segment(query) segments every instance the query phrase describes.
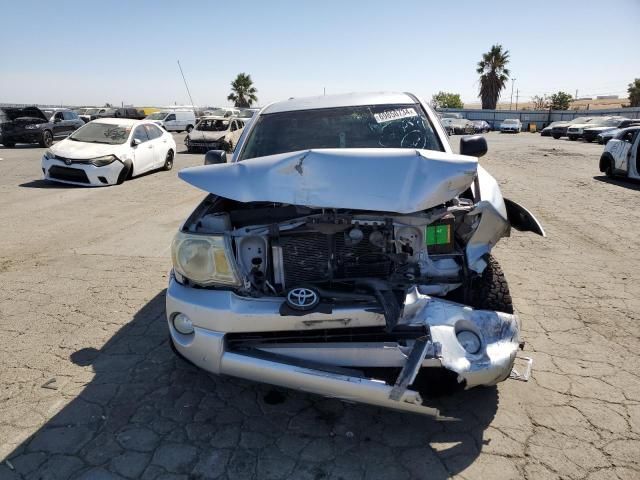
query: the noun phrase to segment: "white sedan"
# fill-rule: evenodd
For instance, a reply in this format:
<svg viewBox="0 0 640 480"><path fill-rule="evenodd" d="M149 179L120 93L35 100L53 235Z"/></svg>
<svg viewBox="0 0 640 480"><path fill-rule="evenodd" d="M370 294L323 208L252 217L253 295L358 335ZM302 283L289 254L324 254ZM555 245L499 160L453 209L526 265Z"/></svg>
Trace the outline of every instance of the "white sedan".
<svg viewBox="0 0 640 480"><path fill-rule="evenodd" d="M640 180L640 126L622 129L611 141L607 142L603 153L600 159L600 171L611 177L618 175L626 176L629 178Z"/></svg>
<svg viewBox="0 0 640 480"><path fill-rule="evenodd" d="M46 180L86 186L102 186L120 184L129 178L157 169L171 170L176 150L176 145L172 135L161 129L152 122L126 119L100 119L88 123L46 151L42 159L42 169Z"/></svg>
<svg viewBox="0 0 640 480"><path fill-rule="evenodd" d="M501 133L506 133L510 132L515 133L520 133L522 130L522 122L518 119L506 119L501 123L499 128Z"/></svg>

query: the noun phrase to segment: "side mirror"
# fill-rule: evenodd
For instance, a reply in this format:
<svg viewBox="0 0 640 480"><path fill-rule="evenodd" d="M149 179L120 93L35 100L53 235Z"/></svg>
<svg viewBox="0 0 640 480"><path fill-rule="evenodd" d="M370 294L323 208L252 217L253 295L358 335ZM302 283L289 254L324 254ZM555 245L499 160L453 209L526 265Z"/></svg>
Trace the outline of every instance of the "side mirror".
<svg viewBox="0 0 640 480"><path fill-rule="evenodd" d="M142 141L140 139L136 138L134 138L131 143L131 144L132 147L136 147L142 143Z"/></svg>
<svg viewBox="0 0 640 480"><path fill-rule="evenodd" d="M205 154L204 165L218 164L223 163L227 163L227 156L225 151L221 150L210 150Z"/></svg>
<svg viewBox="0 0 640 480"><path fill-rule="evenodd" d="M461 138L460 143L460 154L463 155L478 157L478 158L486 154L488 150L486 139L482 136L478 135L474 135Z"/></svg>

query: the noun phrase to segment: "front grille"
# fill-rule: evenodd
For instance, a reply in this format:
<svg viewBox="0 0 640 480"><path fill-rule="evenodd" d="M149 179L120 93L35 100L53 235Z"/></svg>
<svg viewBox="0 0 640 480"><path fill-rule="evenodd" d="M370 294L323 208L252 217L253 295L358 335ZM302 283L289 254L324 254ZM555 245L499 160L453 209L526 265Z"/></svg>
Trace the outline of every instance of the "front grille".
<svg viewBox="0 0 640 480"><path fill-rule="evenodd" d="M53 166L49 169L48 173L51 178L67 181L70 181L80 183L90 183L90 182L84 170L64 167L58 166Z"/></svg>
<svg viewBox="0 0 640 480"><path fill-rule="evenodd" d="M327 235L315 232L305 232L289 234L280 238L280 245L282 249L285 284L287 288L311 282L320 282L335 279L371 277L380 278L386 277L392 272L393 264L389 258L383 253L381 248L371 244L368 239L374 227L360 226L365 236L361 242L353 246L347 245L345 241L345 234L341 232L334 235Z"/></svg>
<svg viewBox="0 0 640 480"><path fill-rule="evenodd" d="M66 163L68 160L70 163L81 164L88 164L91 162L88 160L84 160L70 159L58 155L54 155L54 158L58 160Z"/></svg>

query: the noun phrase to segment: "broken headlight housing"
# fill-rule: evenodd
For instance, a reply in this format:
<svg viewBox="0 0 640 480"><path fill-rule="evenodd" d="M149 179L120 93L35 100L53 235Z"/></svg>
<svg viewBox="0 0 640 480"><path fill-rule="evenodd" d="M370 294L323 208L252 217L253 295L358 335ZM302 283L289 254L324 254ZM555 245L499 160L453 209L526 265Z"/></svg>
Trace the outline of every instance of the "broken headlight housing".
<svg viewBox="0 0 640 480"><path fill-rule="evenodd" d="M234 286L239 286L241 283L232 254L230 239L223 236L200 235L178 232L175 237L172 244L172 258L174 271L194 283L203 286L223 285Z"/></svg>
<svg viewBox="0 0 640 480"><path fill-rule="evenodd" d="M90 160L90 163L97 167L100 167L108 165L119 159L114 155L107 155L100 157L94 158Z"/></svg>

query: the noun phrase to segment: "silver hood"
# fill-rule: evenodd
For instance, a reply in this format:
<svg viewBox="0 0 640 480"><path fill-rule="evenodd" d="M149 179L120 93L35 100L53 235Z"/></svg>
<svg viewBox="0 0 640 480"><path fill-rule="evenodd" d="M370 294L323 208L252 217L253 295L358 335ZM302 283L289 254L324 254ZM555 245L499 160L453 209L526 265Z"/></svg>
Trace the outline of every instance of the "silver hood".
<svg viewBox="0 0 640 480"><path fill-rule="evenodd" d="M420 211L442 204L463 192L472 184L477 172L477 158L427 150L375 148L371 149L328 149L306 150L256 158L236 163L200 166L184 169L179 173L179 177L193 186L223 197L242 202L252 202L263 201L326 208L340 208L408 213Z"/></svg>
<svg viewBox="0 0 640 480"><path fill-rule="evenodd" d="M191 140L196 141L208 141L213 142L221 140L229 131L204 131L195 129L188 135Z"/></svg>

